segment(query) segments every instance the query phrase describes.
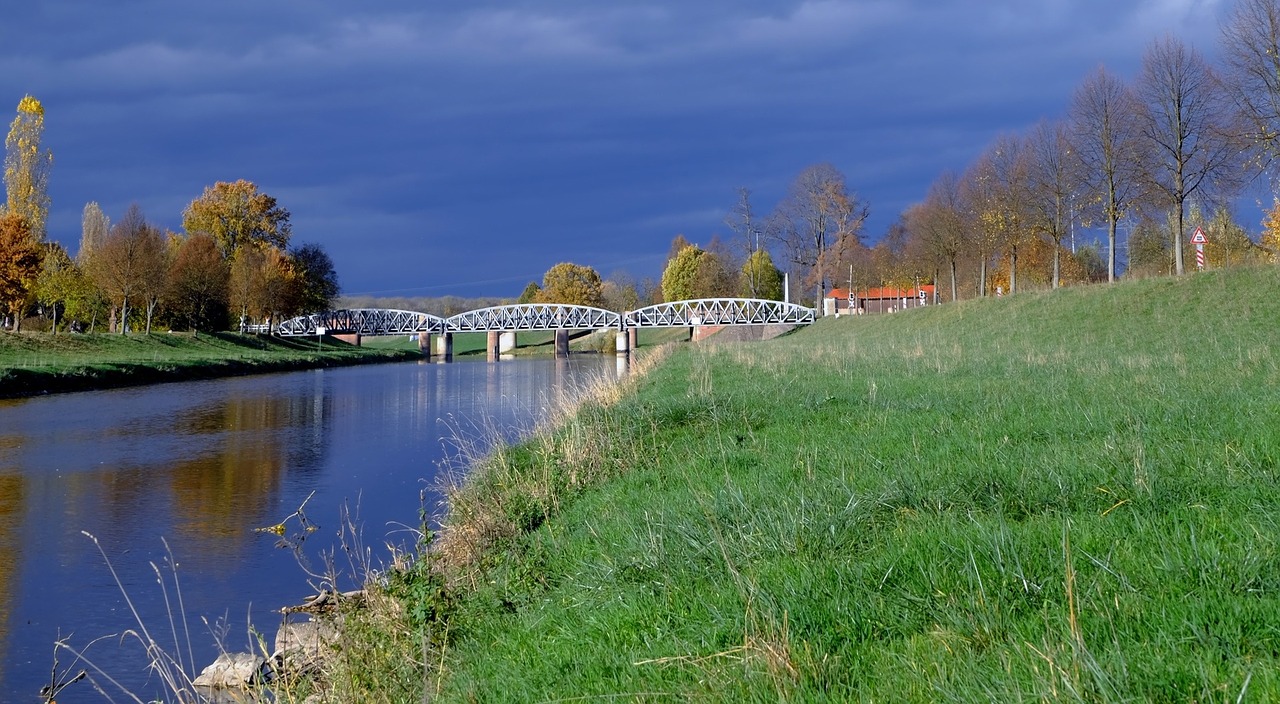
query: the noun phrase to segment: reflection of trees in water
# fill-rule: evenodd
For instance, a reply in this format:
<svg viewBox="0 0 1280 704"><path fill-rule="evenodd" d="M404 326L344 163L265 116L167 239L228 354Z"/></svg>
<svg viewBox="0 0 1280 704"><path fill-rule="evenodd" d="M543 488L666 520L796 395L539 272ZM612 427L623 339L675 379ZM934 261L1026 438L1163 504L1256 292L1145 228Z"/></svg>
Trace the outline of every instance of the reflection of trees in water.
<svg viewBox="0 0 1280 704"><path fill-rule="evenodd" d="M175 505L175 527L204 554L239 552L253 534L252 528L279 520L279 494L285 473L297 465L314 466L316 457L323 455L328 415L323 393L316 398L305 394L283 395L277 393L231 396L217 410L217 424L222 429L221 441L209 452L177 462L170 473Z"/></svg>
<svg viewBox="0 0 1280 704"><path fill-rule="evenodd" d="M19 474L0 474L0 565L4 566L0 571L0 662L7 662L5 648L9 640L9 624L14 606L16 586L19 574L18 549L20 538L18 533L22 521L25 493L25 478ZM4 668L0 668L0 685L3 677Z"/></svg>
<svg viewBox="0 0 1280 704"><path fill-rule="evenodd" d="M331 438L330 425L334 415L333 396L325 392L323 369L315 373L313 385L309 392L288 400L292 408L289 415L294 430L285 446L286 458L286 471L291 474L309 475L320 471L323 467L323 460Z"/></svg>

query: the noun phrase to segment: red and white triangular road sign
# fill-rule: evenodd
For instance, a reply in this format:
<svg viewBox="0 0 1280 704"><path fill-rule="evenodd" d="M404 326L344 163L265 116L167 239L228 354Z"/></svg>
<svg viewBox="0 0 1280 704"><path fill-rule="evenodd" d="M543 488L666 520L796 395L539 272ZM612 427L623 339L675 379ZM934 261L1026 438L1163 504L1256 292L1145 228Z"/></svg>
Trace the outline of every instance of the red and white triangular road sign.
<svg viewBox="0 0 1280 704"><path fill-rule="evenodd" d="M1197 227L1189 243L1196 244L1207 244L1207 239L1201 227Z"/></svg>

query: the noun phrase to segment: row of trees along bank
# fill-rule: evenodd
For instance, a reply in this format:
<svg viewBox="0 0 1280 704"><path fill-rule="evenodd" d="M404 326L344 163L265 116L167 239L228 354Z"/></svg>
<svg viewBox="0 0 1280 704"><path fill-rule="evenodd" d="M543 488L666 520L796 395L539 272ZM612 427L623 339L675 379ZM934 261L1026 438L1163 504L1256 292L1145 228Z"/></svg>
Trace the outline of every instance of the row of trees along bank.
<svg viewBox="0 0 1280 704"><path fill-rule="evenodd" d="M1280 198L1265 215L1256 239L1235 221L1230 208L1259 177L1272 177L1280 150L1280 4L1277 0L1239 0L1220 28L1221 66L1215 66L1191 46L1171 35L1151 42L1135 78L1129 82L1102 67L1086 77L1071 96L1065 118L1042 121L1024 133L1001 135L963 171L940 174L921 203L909 208L889 235L900 237L905 273L949 283L952 300L960 296L966 277L976 295L985 296L999 287L1012 293L1025 283L1052 286L1083 280L1115 280L1122 265L1129 276L1183 275L1191 258L1190 233L1199 227L1207 234L1206 259L1210 268L1277 259L1280 254ZM1106 231L1106 250L1076 246L1076 230L1095 227ZM828 272L857 261L836 253ZM1120 241L1121 226L1128 230L1127 242ZM1117 262L1121 251L1127 251L1127 262Z"/></svg>
<svg viewBox="0 0 1280 704"><path fill-rule="evenodd" d="M763 251L789 275L791 300L807 303L830 285L847 285L853 290L937 283L950 300L1020 289L1114 280L1119 276L1182 275L1194 259L1190 235L1198 226L1207 235L1206 266L1215 268L1280 259L1280 200L1275 197L1260 223L1246 229L1231 210L1250 187L1273 180L1280 155L1280 9L1280 0L1238 0L1220 28L1220 65L1214 65L1190 45L1171 35L1151 42L1132 81L1099 67L1078 85L1059 119L1046 119L1024 131L1000 135L965 168L940 173L919 202L904 210L873 246L864 239L868 208L834 165L821 163L803 169L773 209L758 215L749 189L743 188L724 222L731 234L727 242L714 235L703 251L713 257L679 253L687 241L677 236L661 283L646 281L632 289L641 302L718 295L749 295L739 281L714 272L740 271L747 259ZM1106 238L1101 247L1093 242L1099 232ZM533 283L524 298L538 294ZM624 290L629 277L617 277Z"/></svg>
<svg viewBox="0 0 1280 704"><path fill-rule="evenodd" d="M89 331L100 325L120 333L140 326L149 333L156 323L176 330L225 329L229 323L279 320L302 312L327 309L339 291L332 260L319 244L291 245L290 213L250 181L216 182L190 203L182 214L183 233L164 230L149 222L139 206L132 204L114 224L95 201L84 206L79 250L74 258L58 243L47 239L46 225L50 204L47 187L53 154L41 147L44 109L39 100L27 95L20 103L6 140L5 181L7 200L0 218L0 302L6 326L17 332L25 321L58 331L60 325Z"/></svg>

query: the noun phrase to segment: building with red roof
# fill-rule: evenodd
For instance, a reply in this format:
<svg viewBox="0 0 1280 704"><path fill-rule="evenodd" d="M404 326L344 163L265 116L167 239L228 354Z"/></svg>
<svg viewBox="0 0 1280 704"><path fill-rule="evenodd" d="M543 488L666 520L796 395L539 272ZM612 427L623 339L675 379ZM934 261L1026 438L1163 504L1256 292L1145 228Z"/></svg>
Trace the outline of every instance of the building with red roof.
<svg viewBox="0 0 1280 704"><path fill-rule="evenodd" d="M882 287L850 289L844 288L834 288L825 297L823 311L825 315L838 315L894 312L936 303L936 286L930 284L910 288Z"/></svg>

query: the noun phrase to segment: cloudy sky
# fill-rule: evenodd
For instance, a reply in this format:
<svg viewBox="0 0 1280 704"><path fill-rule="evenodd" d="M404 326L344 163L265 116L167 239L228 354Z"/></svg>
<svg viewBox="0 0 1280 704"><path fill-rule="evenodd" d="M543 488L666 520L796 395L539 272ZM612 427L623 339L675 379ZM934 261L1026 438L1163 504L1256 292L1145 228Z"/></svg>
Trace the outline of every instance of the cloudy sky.
<svg viewBox="0 0 1280 704"><path fill-rule="evenodd" d="M75 250L84 204L97 200L114 221L135 201L156 224L179 230L183 208L216 180L249 179L291 211L295 241L321 243L335 260L344 293L396 296L513 295L555 263L566 261L655 277L677 232L698 243L719 232L741 186L752 189L755 209L767 213L804 166L830 161L872 209L868 234L873 241L945 169L962 169L999 134L1062 116L1074 87L1100 64L1129 79L1151 40L1173 33L1213 57L1228 0L675 0L412 1L244 0L192 3L179 0L43 0L9 6L0 34L0 115L29 93L46 105L45 143L53 153L51 235Z"/></svg>

